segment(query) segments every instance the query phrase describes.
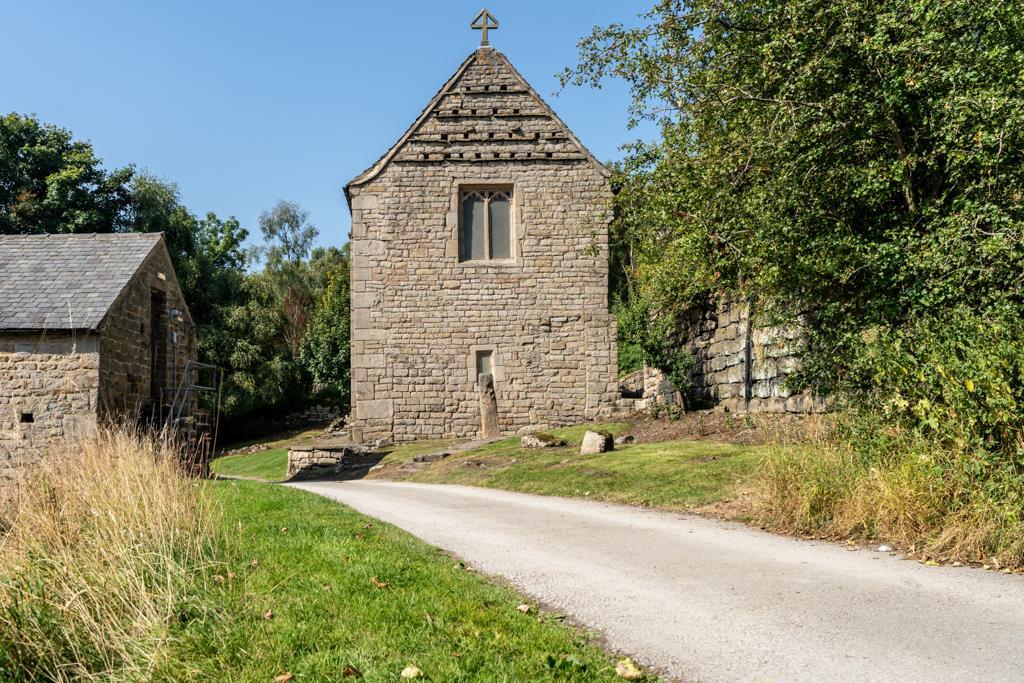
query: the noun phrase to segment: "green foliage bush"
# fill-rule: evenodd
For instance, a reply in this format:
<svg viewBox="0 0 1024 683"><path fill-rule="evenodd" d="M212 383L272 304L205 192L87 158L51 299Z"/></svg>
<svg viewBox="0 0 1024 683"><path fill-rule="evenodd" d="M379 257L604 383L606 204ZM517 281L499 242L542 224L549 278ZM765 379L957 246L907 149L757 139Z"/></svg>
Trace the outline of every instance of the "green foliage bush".
<svg viewBox="0 0 1024 683"><path fill-rule="evenodd" d="M655 316L643 299L635 301L631 306L623 306L617 310L617 315L621 340L634 356L634 360L641 368L644 364L661 369L683 397L687 408L695 407L693 396L694 385L692 374L696 365L696 358L679 345L680 328L673 316Z"/></svg>
<svg viewBox="0 0 1024 683"><path fill-rule="evenodd" d="M70 132L59 127L42 123L35 117L11 113L0 117L0 234L18 234L110 232L126 224L131 201L129 184L135 172L131 167L110 171L104 171L89 142L74 140Z"/></svg>
<svg viewBox="0 0 1024 683"><path fill-rule="evenodd" d="M893 428L912 432L955 449L996 454L1008 466L1024 465L1024 445L1021 441L1022 411L1024 404L1024 321L1012 313L983 317L965 308L957 308L941 318L928 317L919 319L901 328L875 328L864 331L852 356L849 381L853 386L865 387L854 406L860 410L881 412ZM870 439L870 433L862 432L856 435L858 442Z"/></svg>
<svg viewBox="0 0 1024 683"><path fill-rule="evenodd" d="M762 463L756 481L756 495L752 515L763 526L795 533L896 542L903 550L933 559L988 563L998 566L1024 566L1024 518L1021 501L1024 497L1024 481L1008 467L994 467L979 476L973 455L959 450L943 450L933 441L909 432L896 432L876 413L865 413L853 421L863 431L873 422L878 434L868 442L831 441L800 448L774 449Z"/></svg>
<svg viewBox="0 0 1024 683"><path fill-rule="evenodd" d="M617 348L617 365L618 373L620 377L642 369L644 365L644 356L643 351L640 345L628 339L620 339Z"/></svg>
<svg viewBox="0 0 1024 683"><path fill-rule="evenodd" d="M350 311L348 263L346 259L338 269L330 273L322 297L313 310L309 325L300 348L300 359L312 376L314 390L333 405L346 408L349 404L350 388Z"/></svg>
<svg viewBox="0 0 1024 683"><path fill-rule="evenodd" d="M776 451L765 464L760 475L756 516L763 524L796 532L893 540L928 556L1019 566L1024 564L1024 443L1022 439L1020 406L1024 400L1024 323L1014 315L984 317L960 307L941 319L925 318L899 329L879 328L865 331L858 340L848 382L865 390L848 394L847 410L839 417L833 439L814 448Z"/></svg>

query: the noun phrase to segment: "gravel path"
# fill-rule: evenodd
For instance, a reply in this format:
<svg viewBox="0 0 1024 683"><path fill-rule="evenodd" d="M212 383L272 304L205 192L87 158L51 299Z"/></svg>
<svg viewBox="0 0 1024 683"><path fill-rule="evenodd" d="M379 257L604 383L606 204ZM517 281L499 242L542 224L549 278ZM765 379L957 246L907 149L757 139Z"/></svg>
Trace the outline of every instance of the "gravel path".
<svg viewBox="0 0 1024 683"><path fill-rule="evenodd" d="M302 483L294 487L321 494L405 529L429 543L455 553L481 571L505 577L521 590L572 615L579 621L604 633L611 647L633 655L671 677L687 681L1024 681L1024 578L967 568L930 567L871 551L851 551L835 545L791 539L716 520L583 501L456 486L368 481L335 483Z"/></svg>

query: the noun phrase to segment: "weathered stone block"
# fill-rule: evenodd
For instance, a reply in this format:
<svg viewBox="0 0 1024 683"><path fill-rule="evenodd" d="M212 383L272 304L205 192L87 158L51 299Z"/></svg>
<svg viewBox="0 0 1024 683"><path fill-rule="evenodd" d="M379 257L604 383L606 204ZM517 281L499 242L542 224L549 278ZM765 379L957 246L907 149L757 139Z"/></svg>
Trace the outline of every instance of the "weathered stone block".
<svg viewBox="0 0 1024 683"><path fill-rule="evenodd" d="M528 448L534 449L539 448L549 448L562 447L566 445L565 440L550 434L540 432L523 435L521 439L521 447Z"/></svg>
<svg viewBox="0 0 1024 683"><path fill-rule="evenodd" d="M584 435L581 446L580 455L587 455L597 454L614 450L614 440L611 433L604 431L587 431Z"/></svg>

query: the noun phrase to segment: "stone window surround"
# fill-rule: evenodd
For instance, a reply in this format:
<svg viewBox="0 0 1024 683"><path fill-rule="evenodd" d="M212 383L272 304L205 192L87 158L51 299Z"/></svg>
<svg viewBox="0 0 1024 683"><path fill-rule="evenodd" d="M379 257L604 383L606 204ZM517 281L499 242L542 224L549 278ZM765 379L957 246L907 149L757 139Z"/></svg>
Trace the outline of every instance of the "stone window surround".
<svg viewBox="0 0 1024 683"><path fill-rule="evenodd" d="M476 387L478 380L476 369L477 367L477 354L480 352L491 352L492 373L495 383L504 381L505 377L503 365L500 354L496 345L490 344L484 344L480 345L471 345L467 357L467 367L468 381Z"/></svg>
<svg viewBox="0 0 1024 683"><path fill-rule="evenodd" d="M452 181L448 222L450 231L448 254L454 256L457 266L465 268L502 268L519 266L522 261L521 241L525 235L525 229L521 222L522 193L513 178L457 178ZM472 191L502 191L509 192L511 196L510 213L510 234L512 259L461 260L459 256L459 243L463 193Z"/></svg>

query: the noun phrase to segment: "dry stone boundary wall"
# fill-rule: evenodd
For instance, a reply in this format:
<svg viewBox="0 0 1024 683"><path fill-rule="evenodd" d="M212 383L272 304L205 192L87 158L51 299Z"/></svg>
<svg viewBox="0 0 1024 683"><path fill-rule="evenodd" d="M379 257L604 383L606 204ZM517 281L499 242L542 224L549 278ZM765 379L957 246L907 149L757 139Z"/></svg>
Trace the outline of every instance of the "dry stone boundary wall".
<svg viewBox="0 0 1024 683"><path fill-rule="evenodd" d="M794 392L785 385L786 378L800 368L799 347L803 338L800 326L796 324L781 327L759 325L748 302L723 300L693 311L681 335L680 348L693 356L696 362L691 374L695 403L699 406L716 407L736 412L775 413L805 413L820 412L827 409L827 401L808 392ZM681 404L681 396L662 371L649 367L622 380L622 386L642 394L633 404L634 410L647 411L655 404Z"/></svg>

